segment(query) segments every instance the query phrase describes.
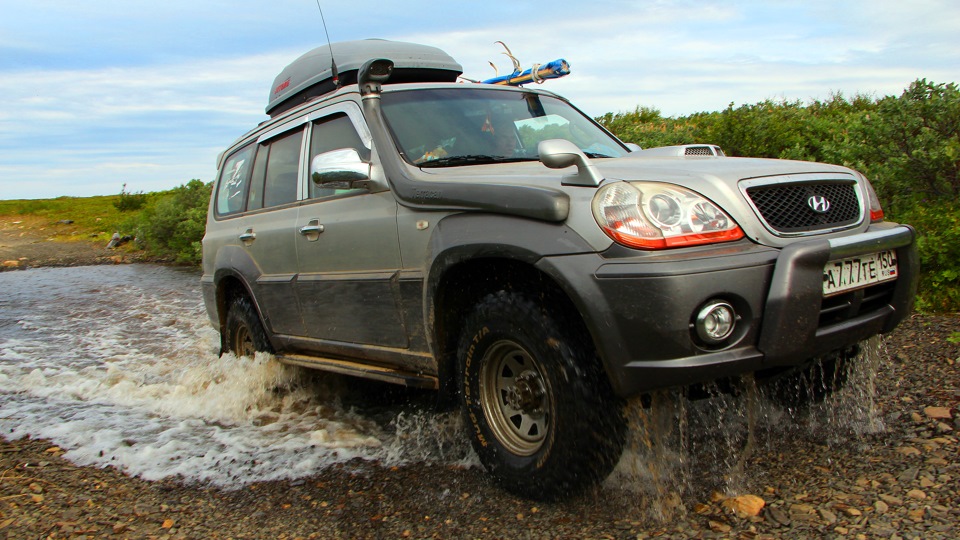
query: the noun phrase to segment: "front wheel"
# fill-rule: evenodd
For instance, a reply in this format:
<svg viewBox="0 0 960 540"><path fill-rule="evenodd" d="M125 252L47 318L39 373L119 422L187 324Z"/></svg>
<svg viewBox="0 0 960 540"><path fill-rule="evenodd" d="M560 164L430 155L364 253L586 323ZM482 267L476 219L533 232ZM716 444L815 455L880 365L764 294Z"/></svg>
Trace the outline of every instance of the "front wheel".
<svg viewBox="0 0 960 540"><path fill-rule="evenodd" d="M257 351L272 352L272 348L266 334L257 311L248 297L243 294L232 299L228 308L222 339L222 349L233 353L239 357L247 356L252 358Z"/></svg>
<svg viewBox="0 0 960 540"><path fill-rule="evenodd" d="M484 466L503 487L521 496L549 500L567 496L597 483L613 469L623 448L625 432L621 401L614 396L589 339L582 328L543 308L528 295L511 291L500 291L484 298L467 318L459 347L461 396L462 406L474 448Z"/></svg>

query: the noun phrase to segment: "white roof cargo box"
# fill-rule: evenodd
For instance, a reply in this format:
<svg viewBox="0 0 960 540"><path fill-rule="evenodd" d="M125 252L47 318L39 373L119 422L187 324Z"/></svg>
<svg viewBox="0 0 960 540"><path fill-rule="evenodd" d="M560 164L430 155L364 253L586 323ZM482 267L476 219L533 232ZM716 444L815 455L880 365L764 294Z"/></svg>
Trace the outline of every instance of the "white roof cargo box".
<svg viewBox="0 0 960 540"><path fill-rule="evenodd" d="M417 44L377 39L335 43L318 47L306 53L284 68L275 79L270 91L266 113L275 116L312 98L334 91L337 87L333 80L331 49L336 64L341 86L357 83L357 70L369 59L392 59L394 67L389 83L420 82L454 82L462 72L462 66L446 53L438 48Z"/></svg>

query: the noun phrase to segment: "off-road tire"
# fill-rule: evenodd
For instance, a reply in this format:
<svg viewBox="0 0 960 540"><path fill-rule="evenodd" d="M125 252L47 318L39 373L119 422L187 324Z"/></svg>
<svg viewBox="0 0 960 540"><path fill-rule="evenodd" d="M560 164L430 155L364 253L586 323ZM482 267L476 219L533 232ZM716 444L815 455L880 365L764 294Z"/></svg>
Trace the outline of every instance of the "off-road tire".
<svg viewBox="0 0 960 540"><path fill-rule="evenodd" d="M246 295L239 295L233 298L228 308L225 323L222 349L231 352L239 357L247 356L252 358L257 351L274 352L262 324L258 313L252 303Z"/></svg>
<svg viewBox="0 0 960 540"><path fill-rule="evenodd" d="M615 397L585 330L581 326L563 319L562 311L541 303L535 296L517 291L499 291L483 298L466 318L459 346L459 373L461 405L474 449L487 470L505 489L524 497L545 500L555 500L569 496L597 483L611 472L622 452L626 430L621 400Z"/></svg>

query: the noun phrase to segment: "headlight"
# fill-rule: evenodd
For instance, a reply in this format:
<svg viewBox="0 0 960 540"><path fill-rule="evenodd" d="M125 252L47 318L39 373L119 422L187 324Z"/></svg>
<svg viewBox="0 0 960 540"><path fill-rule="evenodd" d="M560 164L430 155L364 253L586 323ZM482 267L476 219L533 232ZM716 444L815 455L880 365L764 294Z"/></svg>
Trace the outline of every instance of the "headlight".
<svg viewBox="0 0 960 540"><path fill-rule="evenodd" d="M630 247L642 249L659 249L737 240L743 237L743 232L735 222L715 204L691 190L669 184L613 182L599 188L592 202L592 209L596 220L605 233L618 243Z"/></svg>

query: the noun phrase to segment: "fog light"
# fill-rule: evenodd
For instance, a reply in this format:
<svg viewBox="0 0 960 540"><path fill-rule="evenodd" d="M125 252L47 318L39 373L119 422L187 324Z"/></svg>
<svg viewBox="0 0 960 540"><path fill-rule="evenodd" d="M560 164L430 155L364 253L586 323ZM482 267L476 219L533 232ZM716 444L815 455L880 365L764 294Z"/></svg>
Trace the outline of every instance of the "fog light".
<svg viewBox="0 0 960 540"><path fill-rule="evenodd" d="M695 326L698 337L708 344L715 345L725 340L733 333L736 322L736 315L732 306L726 302L712 301L704 306L697 315Z"/></svg>

